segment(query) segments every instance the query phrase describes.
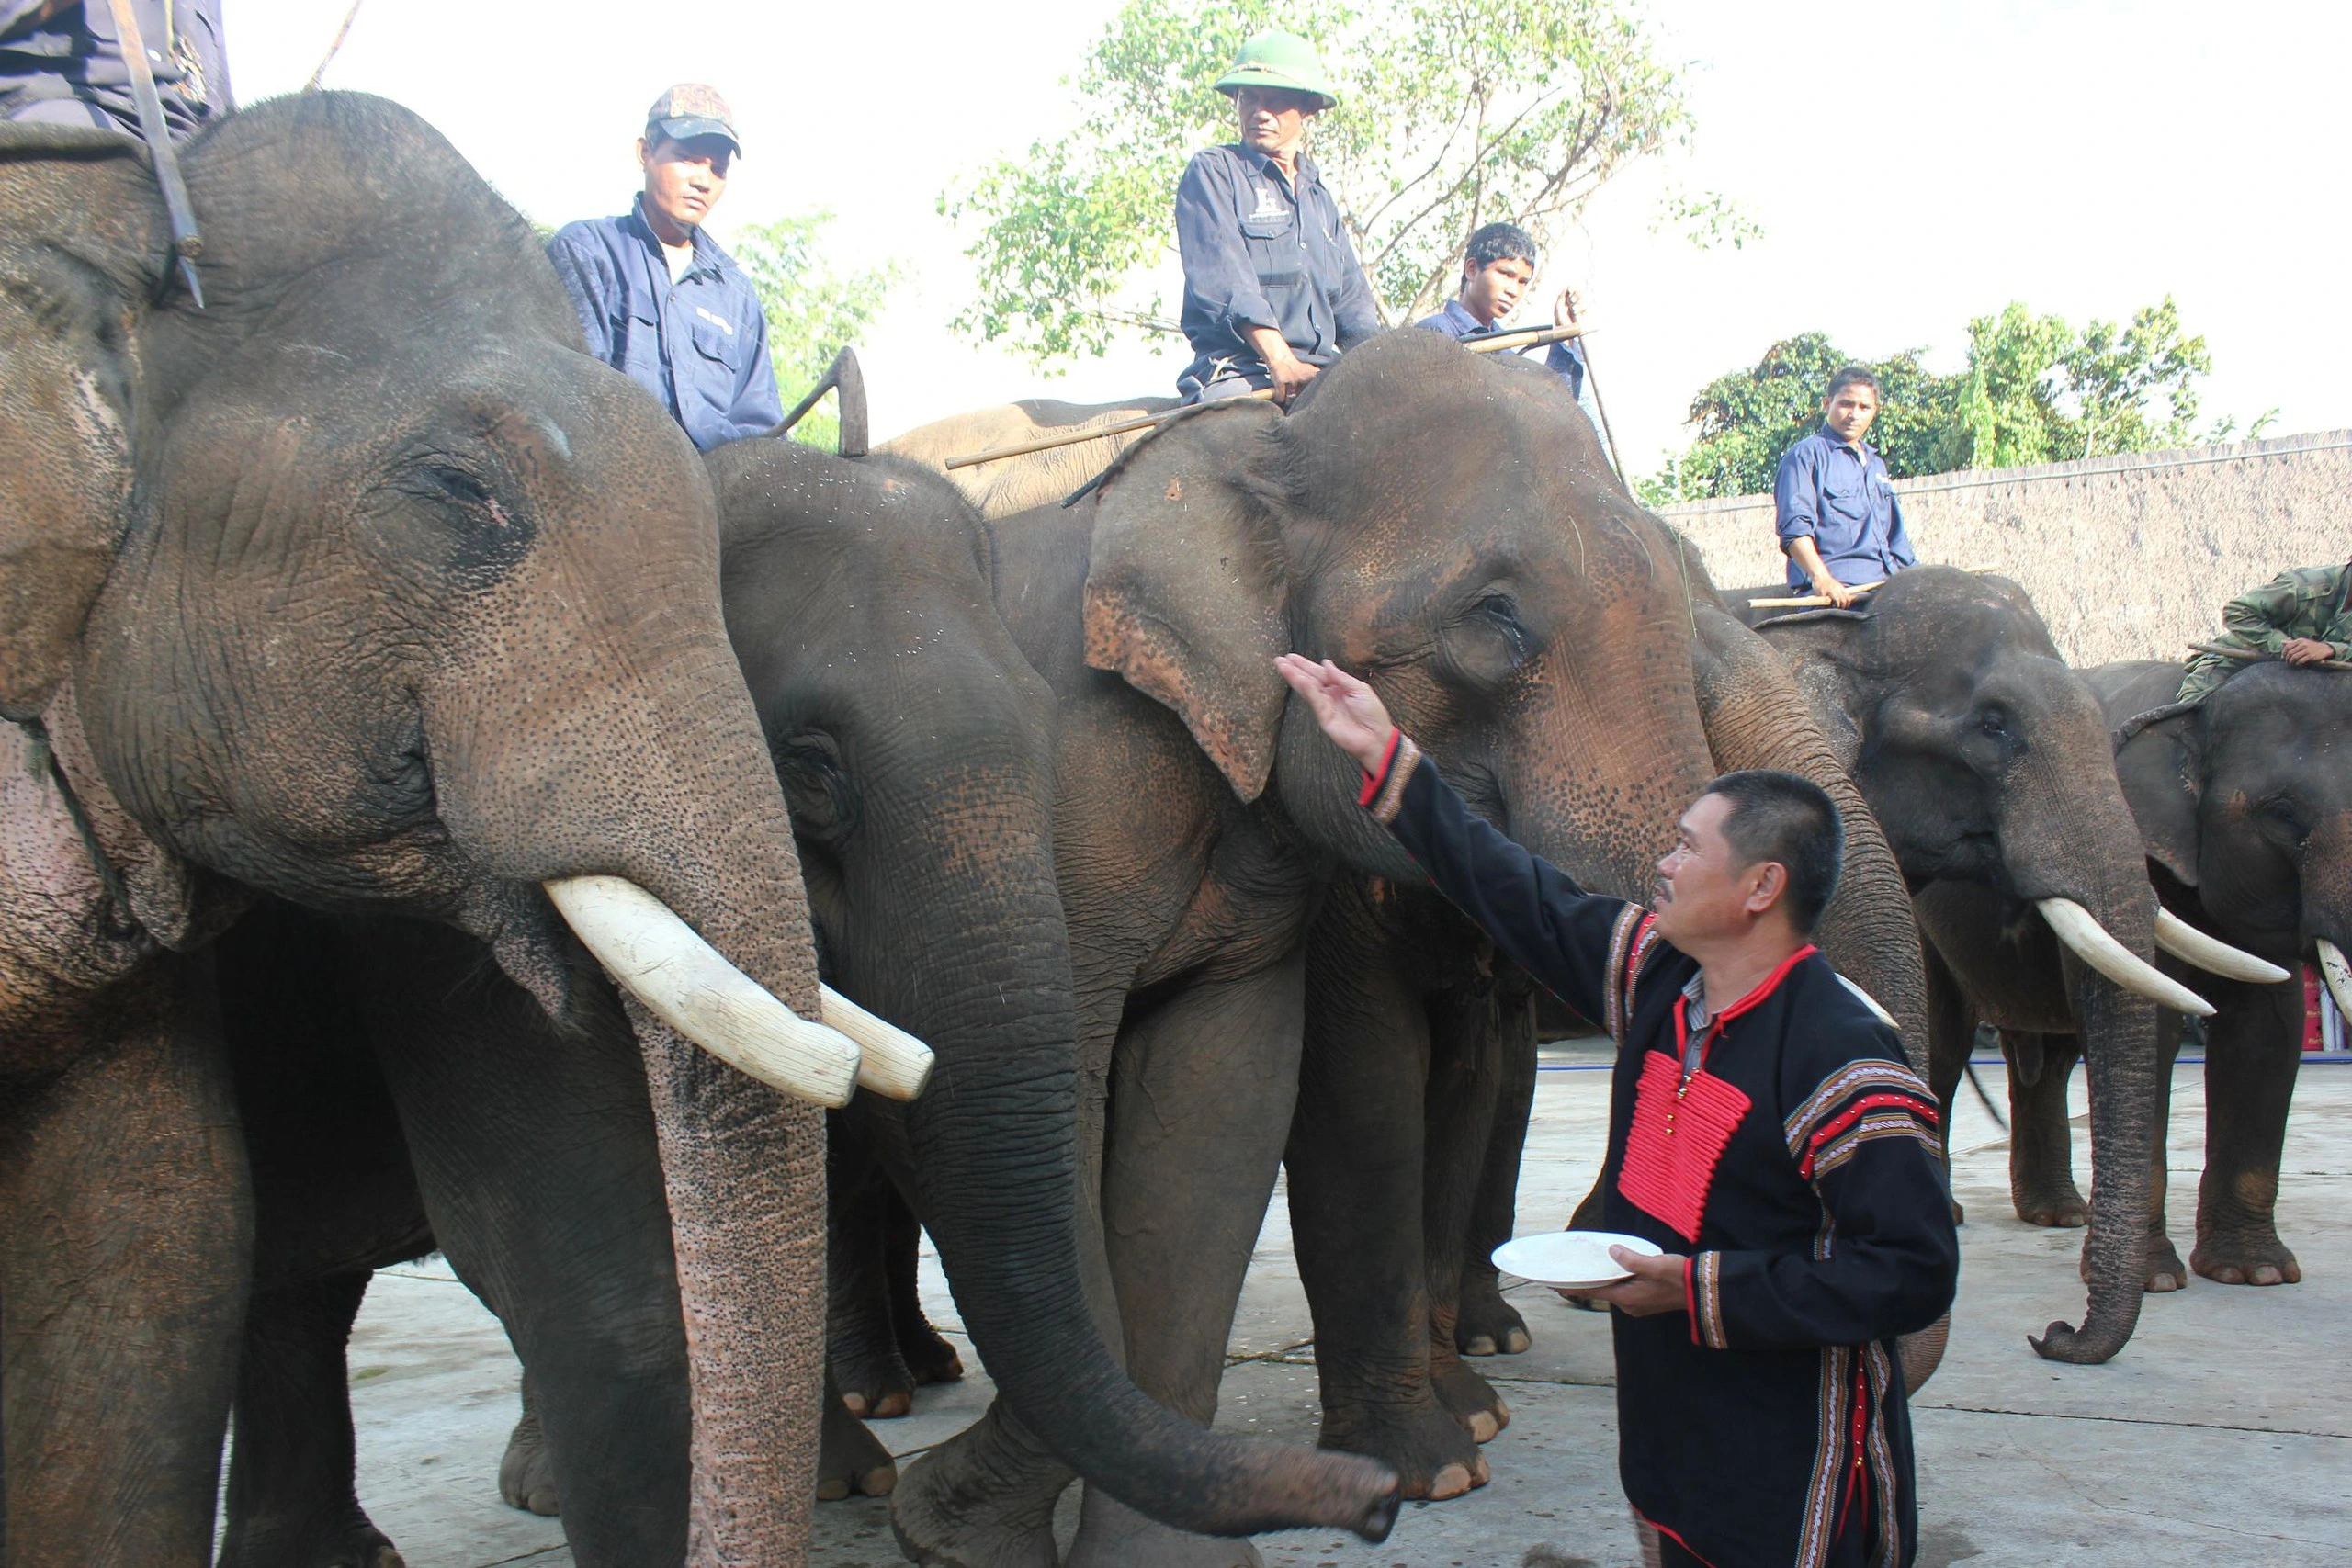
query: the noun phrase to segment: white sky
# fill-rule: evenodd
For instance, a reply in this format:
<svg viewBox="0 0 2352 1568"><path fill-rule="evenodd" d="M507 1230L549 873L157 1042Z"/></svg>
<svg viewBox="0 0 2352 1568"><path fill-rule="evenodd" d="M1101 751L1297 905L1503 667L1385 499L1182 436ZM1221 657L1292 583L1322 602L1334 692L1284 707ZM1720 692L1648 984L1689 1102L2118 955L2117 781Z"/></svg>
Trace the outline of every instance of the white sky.
<svg viewBox="0 0 2352 1568"><path fill-rule="evenodd" d="M1585 293L1598 376L1629 466L1643 473L1688 438L1680 421L1696 389L1794 332L1819 328L1862 355L1923 345L1939 367L1959 363L1967 319L2021 298L2039 311L2120 319L2170 292L2214 353L2203 416L2280 409L2276 434L2352 425L2352 324L2343 298L2352 236L2346 212L2352 7L2305 3L2230 6L2157 0L1979 0L1819 9L1728 0L1660 0L1667 56L1690 62L1695 150L1628 174L1604 190L1544 270ZM939 193L960 175L1069 123L1069 76L1117 0L1025 0L1000 6L906 0L893 6L525 4L520 0L366 0L326 85L388 95L422 113L533 219L551 223L622 210L638 182L630 150L647 104L673 80L709 80L729 98L748 145L713 230L829 207L837 262L902 261L910 276L862 354L878 434L978 405L1038 393L1084 400L1168 390L1185 356L1128 350L1053 378L950 333L969 288L961 237L935 212ZM300 86L332 39L345 0L224 0L234 85L243 102ZM1668 187L1722 191L1767 231L1743 250L1704 252L1649 226Z"/></svg>

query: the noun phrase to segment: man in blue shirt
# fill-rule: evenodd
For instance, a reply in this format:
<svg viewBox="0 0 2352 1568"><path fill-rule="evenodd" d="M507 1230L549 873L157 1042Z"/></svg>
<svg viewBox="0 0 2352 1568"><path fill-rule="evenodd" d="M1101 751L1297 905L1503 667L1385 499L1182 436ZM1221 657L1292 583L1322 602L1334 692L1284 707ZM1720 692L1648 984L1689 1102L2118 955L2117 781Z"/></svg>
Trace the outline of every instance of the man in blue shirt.
<svg viewBox="0 0 2352 1568"><path fill-rule="evenodd" d="M1180 183L1174 214L1185 281L1181 325L1196 355L1178 382L1187 401L1207 400L1271 387L1284 403L1343 350L1382 330L1372 291L1349 240L1336 203L1301 152L1307 119L1336 103L1311 43L1294 35L1270 30L1245 42L1231 71L1214 85L1237 102L1239 142L1204 150L1192 159Z"/></svg>
<svg viewBox="0 0 2352 1568"><path fill-rule="evenodd" d="M1458 294L1441 311L1416 323L1419 327L1438 331L1459 341L1501 331L1532 280L1538 265L1537 250L1532 236L1517 225L1499 221L1482 226L1469 237ZM1560 376L1581 406L1587 369L1581 342L1572 340L1550 345L1545 367ZM1564 288L1552 308L1555 326L1572 324L1576 301L1572 291Z"/></svg>
<svg viewBox="0 0 2352 1568"><path fill-rule="evenodd" d="M662 402L700 450L773 429L783 420L761 304L750 281L702 226L722 194L739 142L727 105L709 86L680 84L653 103L638 151L646 183L628 214L568 224L548 242L548 254L575 303L591 353L628 375Z"/></svg>
<svg viewBox="0 0 2352 1568"><path fill-rule="evenodd" d="M1819 594L1842 609L1856 601L1855 586L1875 584L1917 563L1884 462L1863 440L1882 403L1879 385L1869 371L1850 365L1834 373L1824 402L1822 428L1793 445L1780 459L1774 487L1777 533L1788 563L1786 581L1792 590Z"/></svg>
<svg viewBox="0 0 2352 1568"><path fill-rule="evenodd" d="M108 0L0 0L0 119L94 127L141 136L136 107ZM133 0L132 7L172 140L182 141L232 108L219 0Z"/></svg>

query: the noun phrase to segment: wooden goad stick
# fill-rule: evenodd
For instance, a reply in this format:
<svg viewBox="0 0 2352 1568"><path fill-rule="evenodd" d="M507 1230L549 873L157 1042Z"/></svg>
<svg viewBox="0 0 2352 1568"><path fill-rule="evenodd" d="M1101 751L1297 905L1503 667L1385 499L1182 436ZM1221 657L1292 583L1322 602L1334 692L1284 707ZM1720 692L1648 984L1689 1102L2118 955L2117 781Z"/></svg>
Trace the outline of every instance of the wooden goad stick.
<svg viewBox="0 0 2352 1568"><path fill-rule="evenodd" d="M944 466L951 470L1148 429L1192 412L1201 404L1187 404L1182 408L1139 416L1092 430L1058 433L1053 435L950 457ZM1540 347L1584 335L1586 328L1573 325L1566 327L1530 328L1465 342L1461 345L1472 353L1485 354L1514 349ZM1249 400L1272 400L1273 389L1268 387L1243 395Z"/></svg>
<svg viewBox="0 0 2352 1568"><path fill-rule="evenodd" d="M1787 597L1768 597L1752 599L1747 602L1751 608L1797 609L1829 607L1833 602L1827 595L1815 594ZM1884 585L1884 580L1876 582L1853 586L1851 591L1858 595L1865 595Z"/></svg>

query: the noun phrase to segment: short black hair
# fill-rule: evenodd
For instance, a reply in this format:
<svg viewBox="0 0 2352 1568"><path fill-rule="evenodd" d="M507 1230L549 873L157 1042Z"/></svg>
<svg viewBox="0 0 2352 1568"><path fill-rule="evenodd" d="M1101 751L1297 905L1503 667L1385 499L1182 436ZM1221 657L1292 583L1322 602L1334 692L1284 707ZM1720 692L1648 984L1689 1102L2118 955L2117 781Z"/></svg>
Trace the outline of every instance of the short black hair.
<svg viewBox="0 0 2352 1568"><path fill-rule="evenodd" d="M1470 236L1465 252L1465 262L1469 267L1481 270L1500 260L1516 259L1525 261L1532 269L1538 265L1538 252L1533 239L1523 228L1508 222L1497 221L1481 226Z"/></svg>
<svg viewBox="0 0 2352 1568"><path fill-rule="evenodd" d="M1817 784L1792 773L1759 769L1733 772L1715 778L1703 794L1724 796L1730 805L1722 830L1743 869L1767 861L1781 863L1788 875L1783 902L1799 933L1810 937L1835 892L1843 868L1844 829L1837 806Z"/></svg>
<svg viewBox="0 0 2352 1568"><path fill-rule="evenodd" d="M1825 404L1834 401L1841 391L1851 386L1861 385L1869 388L1879 403L1884 403L1884 393L1876 376L1867 368L1857 365L1848 365L1834 372L1823 399Z"/></svg>

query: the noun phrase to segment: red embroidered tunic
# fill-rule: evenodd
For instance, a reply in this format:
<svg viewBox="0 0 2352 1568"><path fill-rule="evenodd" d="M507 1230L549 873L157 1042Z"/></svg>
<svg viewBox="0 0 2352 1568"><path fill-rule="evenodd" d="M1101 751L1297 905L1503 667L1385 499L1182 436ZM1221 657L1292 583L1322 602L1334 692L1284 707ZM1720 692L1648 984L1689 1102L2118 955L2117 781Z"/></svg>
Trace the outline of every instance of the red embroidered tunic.
<svg viewBox="0 0 2352 1568"><path fill-rule="evenodd" d="M1698 964L1659 940L1640 906L1589 894L1472 814L1408 739L1400 737L1363 797L1445 893L1510 955L1582 1014L1607 1022L1619 1045L1602 1189L1605 1227L1641 1235L1686 1258L1687 1311L1639 1319L1613 1314L1622 1479L1632 1505L1687 1556L1715 1568L1898 1568L1914 1561L1917 1535L1911 1438L1895 1337L1928 1326L1950 1306L1957 1281L1958 1247L1939 1166L1936 1103L1895 1040L1812 947L1796 953L1752 992L1702 1021Z"/></svg>

